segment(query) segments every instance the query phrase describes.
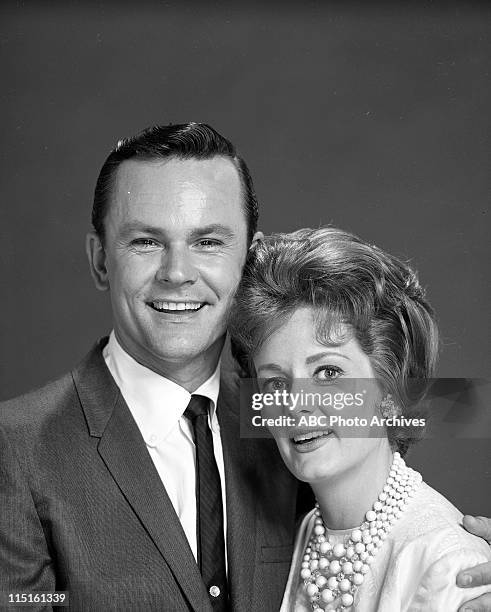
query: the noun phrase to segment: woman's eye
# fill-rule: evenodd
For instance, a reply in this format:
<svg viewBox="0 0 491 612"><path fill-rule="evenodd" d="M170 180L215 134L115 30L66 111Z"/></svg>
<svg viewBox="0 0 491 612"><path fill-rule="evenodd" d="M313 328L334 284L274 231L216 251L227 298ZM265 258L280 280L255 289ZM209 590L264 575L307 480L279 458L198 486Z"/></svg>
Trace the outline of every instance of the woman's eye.
<svg viewBox="0 0 491 612"><path fill-rule="evenodd" d="M336 379L344 373L339 367L335 366L321 366L315 370L314 374L314 378L320 381L332 381Z"/></svg>
<svg viewBox="0 0 491 612"><path fill-rule="evenodd" d="M288 391L289 387L288 381L283 378L270 378L262 381L262 391L264 392L273 393L277 391L281 392L284 391Z"/></svg>

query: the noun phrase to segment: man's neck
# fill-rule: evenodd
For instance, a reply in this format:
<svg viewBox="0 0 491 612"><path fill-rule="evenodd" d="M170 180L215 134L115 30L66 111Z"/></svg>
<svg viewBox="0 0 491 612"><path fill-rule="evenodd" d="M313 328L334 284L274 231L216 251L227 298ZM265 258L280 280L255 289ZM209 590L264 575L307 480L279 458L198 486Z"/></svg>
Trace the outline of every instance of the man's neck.
<svg viewBox="0 0 491 612"><path fill-rule="evenodd" d="M225 340L225 336L219 339L205 351L187 360L165 360L128 348L115 332L116 340L122 349L136 361L141 365L168 379L186 389L189 393L193 393L197 389L207 380L211 377L217 367Z"/></svg>

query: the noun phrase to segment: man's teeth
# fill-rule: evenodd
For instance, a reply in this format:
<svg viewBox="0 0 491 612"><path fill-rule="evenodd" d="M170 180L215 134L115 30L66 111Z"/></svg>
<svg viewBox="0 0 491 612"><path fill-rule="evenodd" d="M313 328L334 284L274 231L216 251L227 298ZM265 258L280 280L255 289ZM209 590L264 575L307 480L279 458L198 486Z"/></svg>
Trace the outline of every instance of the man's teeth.
<svg viewBox="0 0 491 612"><path fill-rule="evenodd" d="M309 441L313 439L329 435L333 430L325 430L323 431L315 431L297 435L293 439L295 443L296 443Z"/></svg>
<svg viewBox="0 0 491 612"><path fill-rule="evenodd" d="M153 301L152 304L153 307L158 310L174 310L179 311L190 310L195 311L199 309L203 306L203 303L191 302L177 302L157 301Z"/></svg>

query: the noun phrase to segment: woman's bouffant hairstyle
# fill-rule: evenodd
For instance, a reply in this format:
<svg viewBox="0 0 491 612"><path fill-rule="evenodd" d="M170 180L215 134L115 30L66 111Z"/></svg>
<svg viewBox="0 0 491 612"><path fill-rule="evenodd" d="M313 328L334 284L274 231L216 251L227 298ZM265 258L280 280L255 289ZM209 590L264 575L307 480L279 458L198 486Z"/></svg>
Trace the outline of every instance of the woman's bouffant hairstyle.
<svg viewBox="0 0 491 612"><path fill-rule="evenodd" d="M230 319L233 352L247 376L255 377L252 358L263 342L284 324L298 308L308 306L314 309L317 341L324 344L339 340L339 324L346 324L369 359L376 376L383 386L383 392L390 394L405 416L416 416L426 391L428 380L433 376L438 350L438 332L432 308L426 300L416 275L408 266L393 256L349 233L332 227L318 229L304 229L288 234L274 234L254 243L250 248L242 279L237 292ZM420 437L414 429L390 427L388 431L390 445L404 454L410 444Z"/></svg>

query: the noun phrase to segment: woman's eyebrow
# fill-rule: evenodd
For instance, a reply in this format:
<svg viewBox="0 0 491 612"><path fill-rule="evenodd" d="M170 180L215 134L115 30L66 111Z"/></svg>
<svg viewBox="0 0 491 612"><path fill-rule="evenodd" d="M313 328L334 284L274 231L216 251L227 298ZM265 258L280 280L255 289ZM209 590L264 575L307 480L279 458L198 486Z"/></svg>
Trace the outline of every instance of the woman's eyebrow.
<svg viewBox="0 0 491 612"><path fill-rule="evenodd" d="M305 363L308 365L318 361L326 357L333 356L337 356L347 360L349 360L349 358L345 355L341 353L334 351L327 351L319 353L310 356L306 358Z"/></svg>
<svg viewBox="0 0 491 612"><path fill-rule="evenodd" d="M264 364L260 366L257 370L258 373L262 370L269 370L279 372L283 372L283 369L278 365L274 363L267 363L269 364Z"/></svg>

